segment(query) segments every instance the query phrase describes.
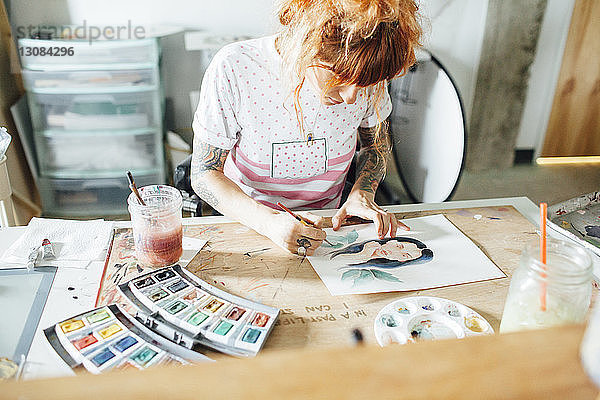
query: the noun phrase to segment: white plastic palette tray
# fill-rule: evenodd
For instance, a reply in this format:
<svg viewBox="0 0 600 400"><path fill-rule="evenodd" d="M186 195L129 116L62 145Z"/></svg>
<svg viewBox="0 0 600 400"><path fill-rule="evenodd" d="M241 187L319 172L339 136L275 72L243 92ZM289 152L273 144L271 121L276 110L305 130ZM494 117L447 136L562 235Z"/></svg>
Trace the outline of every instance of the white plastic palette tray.
<svg viewBox="0 0 600 400"><path fill-rule="evenodd" d="M403 344L420 340L430 340L456 338L463 338L469 336L476 336L494 333L493 328L482 316L468 307L453 301L436 297L418 296L399 299L385 306L378 314L374 323L375 336L380 346L384 346L394 343Z"/></svg>

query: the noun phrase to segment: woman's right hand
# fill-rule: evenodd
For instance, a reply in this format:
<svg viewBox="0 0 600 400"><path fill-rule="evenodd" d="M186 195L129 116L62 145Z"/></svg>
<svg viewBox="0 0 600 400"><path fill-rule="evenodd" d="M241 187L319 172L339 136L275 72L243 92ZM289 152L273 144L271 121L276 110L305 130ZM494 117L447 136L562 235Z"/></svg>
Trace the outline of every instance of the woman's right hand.
<svg viewBox="0 0 600 400"><path fill-rule="evenodd" d="M265 224L264 235L266 236L279 246L293 254L298 254L299 247L305 247L307 256L313 255L315 251L322 243L326 237L326 233L320 228L322 225L322 218L313 214L303 212L297 213L315 226L307 226L287 213L284 212L274 213L272 218Z"/></svg>

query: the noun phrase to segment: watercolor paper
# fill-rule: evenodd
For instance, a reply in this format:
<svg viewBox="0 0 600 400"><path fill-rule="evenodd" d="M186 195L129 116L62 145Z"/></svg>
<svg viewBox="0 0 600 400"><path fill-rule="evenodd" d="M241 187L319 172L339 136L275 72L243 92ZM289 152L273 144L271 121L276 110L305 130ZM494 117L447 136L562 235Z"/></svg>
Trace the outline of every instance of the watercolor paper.
<svg viewBox="0 0 600 400"><path fill-rule="evenodd" d="M332 295L360 294L395 291L411 291L507 277L504 273L466 236L441 214L403 220L412 230L398 232L397 238L380 240L376 238L373 224L356 225L343 227L335 233L332 229L325 229L328 239L333 246L323 243L309 259L313 267Z"/></svg>

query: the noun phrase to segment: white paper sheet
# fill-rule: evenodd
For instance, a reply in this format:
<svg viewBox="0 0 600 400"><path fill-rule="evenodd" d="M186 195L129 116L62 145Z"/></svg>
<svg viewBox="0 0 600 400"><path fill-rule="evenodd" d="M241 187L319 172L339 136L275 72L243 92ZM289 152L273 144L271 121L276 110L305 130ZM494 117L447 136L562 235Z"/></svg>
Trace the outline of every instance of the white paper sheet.
<svg viewBox="0 0 600 400"><path fill-rule="evenodd" d="M184 236L182 240L182 246L183 252L181 256L179 262L184 265L185 265L191 261L201 249L205 246L208 241L207 240L188 237Z"/></svg>
<svg viewBox="0 0 600 400"><path fill-rule="evenodd" d="M335 233L332 229L325 229L329 240L335 247L323 243L312 257L308 257L313 267L332 295L361 294L394 291L412 291L506 277L504 273L466 236L441 214L403 220L412 229L408 231L399 231L396 240L391 239L377 240L372 224L343 227Z"/></svg>
<svg viewBox="0 0 600 400"><path fill-rule="evenodd" d="M17 266L26 267L28 256L32 247L40 246L45 237L53 244L56 260L38 260L37 265L60 265L61 267L86 269L91 261L103 259L108 246L112 231L112 222L101 220L103 219L84 221L41 218L33 217L29 223L25 231L2 255L3 267Z"/></svg>

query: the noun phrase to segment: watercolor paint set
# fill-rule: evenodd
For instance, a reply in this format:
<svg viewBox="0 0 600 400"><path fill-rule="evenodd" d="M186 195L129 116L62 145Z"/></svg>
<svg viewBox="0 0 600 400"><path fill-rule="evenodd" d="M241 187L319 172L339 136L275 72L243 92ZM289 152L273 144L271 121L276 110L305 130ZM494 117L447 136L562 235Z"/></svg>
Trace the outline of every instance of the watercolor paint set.
<svg viewBox="0 0 600 400"><path fill-rule="evenodd" d="M254 356L261 350L279 315L279 309L236 296L210 285L179 265L160 268L118 286L121 293L132 302L138 311L135 317L153 330L183 346L192 349L196 346L202 346L231 355L242 356Z"/></svg>
<svg viewBox="0 0 600 400"><path fill-rule="evenodd" d="M93 373L100 373L113 369L127 369L131 368L142 369L157 365L179 364L184 365L191 361L209 361L209 358L185 348L178 346L164 338L158 337L138 321L121 310L118 306L113 304L88 311L60 322L44 330L45 335L54 349L72 369L77 369L82 367Z"/></svg>
<svg viewBox="0 0 600 400"><path fill-rule="evenodd" d="M482 316L468 307L456 302L442 298L425 296L419 296L399 299L383 307L375 319L374 328L376 338L381 347L394 343L403 344L423 340L431 340L467 337L494 333L493 328Z"/></svg>

